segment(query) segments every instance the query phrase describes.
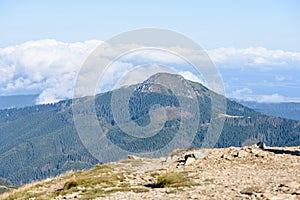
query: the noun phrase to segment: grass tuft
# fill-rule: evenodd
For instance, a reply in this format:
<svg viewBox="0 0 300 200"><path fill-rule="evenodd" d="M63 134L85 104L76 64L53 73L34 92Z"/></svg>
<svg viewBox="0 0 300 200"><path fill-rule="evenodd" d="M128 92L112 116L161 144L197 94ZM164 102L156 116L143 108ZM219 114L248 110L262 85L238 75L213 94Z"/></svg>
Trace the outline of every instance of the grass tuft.
<svg viewBox="0 0 300 200"><path fill-rule="evenodd" d="M184 173L178 172L168 172L159 176L157 180L157 185L162 188L167 187L177 187L190 186L194 184L186 177Z"/></svg>
<svg viewBox="0 0 300 200"><path fill-rule="evenodd" d="M74 187L77 187L78 185L78 183L76 181L72 180L71 181L67 181L64 185L63 190L68 190Z"/></svg>

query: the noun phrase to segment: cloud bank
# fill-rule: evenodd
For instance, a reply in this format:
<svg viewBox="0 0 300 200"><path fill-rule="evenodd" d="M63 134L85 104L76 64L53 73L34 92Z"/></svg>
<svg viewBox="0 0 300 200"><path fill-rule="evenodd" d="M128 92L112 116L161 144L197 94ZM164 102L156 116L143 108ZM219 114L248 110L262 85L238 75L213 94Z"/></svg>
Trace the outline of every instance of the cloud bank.
<svg viewBox="0 0 300 200"><path fill-rule="evenodd" d="M30 41L20 45L12 46L0 49L0 71L1 75L0 80L0 92L2 95L6 95L22 93L39 93L40 95L36 103L49 103L72 97L73 85L77 73L82 63L86 58L101 42L92 40L80 43L65 43L54 40L46 39L48 40Z"/></svg>
<svg viewBox="0 0 300 200"><path fill-rule="evenodd" d="M208 53L211 58L216 64L220 64L220 66L227 68L241 68L241 66L247 66L261 69L265 70L269 69L269 66L281 68L295 68L300 69L300 52L292 52L280 50L269 50L263 47L251 47L243 49L231 48L221 48L210 50L209 49Z"/></svg>
<svg viewBox="0 0 300 200"><path fill-rule="evenodd" d="M19 45L0 48L0 95L27 94L40 94L36 103L49 103L56 102L63 99L72 98L74 83L81 66L88 56L102 41L91 40L83 42L70 43L66 43L54 40L46 39L45 40L31 41ZM271 50L261 47L252 47L243 49L229 48L220 48L206 51L214 63L220 68L226 69L228 68L241 70L244 68L264 70L269 70L275 68L300 70L300 52L289 52L281 50ZM106 82L113 80L118 82L116 74L121 75L128 72L133 68L135 63L131 62L133 58L137 61L146 60L154 60L158 58L160 61L167 62L176 65L182 64L182 61L171 56L161 56L162 54L157 55L153 54L139 56L133 54L116 65L127 65L130 69L119 71L117 67L109 70L110 76L108 76ZM231 97L238 97L244 99L249 99L254 92L250 89L240 88L230 93ZM277 93L270 95L261 95L261 102L273 101L272 102L286 101L287 98ZM201 78L183 67L178 73L191 80L201 82ZM287 80L282 74L274 74L271 78L282 82ZM144 77L148 77L145 70L140 70ZM107 52L109 57L111 52ZM188 52L193 54L193 51Z"/></svg>
<svg viewBox="0 0 300 200"><path fill-rule="evenodd" d="M230 95L231 98L239 100L256 102L263 103L271 103L290 102L300 102L300 98L294 97L286 97L277 93L271 94L260 95L256 94L249 88L241 88L243 89L238 89L232 92Z"/></svg>

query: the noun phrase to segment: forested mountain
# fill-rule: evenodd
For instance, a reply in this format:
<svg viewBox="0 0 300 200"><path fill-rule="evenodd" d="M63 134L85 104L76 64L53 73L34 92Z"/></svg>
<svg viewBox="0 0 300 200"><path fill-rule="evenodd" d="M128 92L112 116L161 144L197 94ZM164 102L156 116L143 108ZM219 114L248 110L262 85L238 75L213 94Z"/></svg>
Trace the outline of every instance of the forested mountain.
<svg viewBox="0 0 300 200"><path fill-rule="evenodd" d="M17 109L0 110L0 176L16 184L20 184L56 175L68 170L88 168L101 161L94 158L83 145L76 130L73 119L72 100L66 100L55 104L41 105ZM177 75L163 74L157 74L142 83L118 89L119 92L133 90L129 103L129 111L131 119L140 126L145 126L150 123L149 113L151 106L158 104L171 110L171 115L165 123L159 133L146 139L130 136L122 131L113 117L111 105L112 92L108 92L92 97L85 97L77 100L81 102L95 102L96 115L100 125L106 129L106 137L113 143L132 152L139 152L155 150L168 142L179 129L182 118L192 116L191 112L184 115L175 114L178 110L180 101L192 102L185 90L181 91L181 96L175 95L167 88L162 85L154 84L153 80L159 78L167 79L176 76L185 84L189 84L197 95L197 103L200 111L196 136L193 141L191 147L201 147L204 138L208 128L212 114L211 110L212 96L223 97L214 93L199 83L188 81ZM300 122L293 120L263 115L236 102L227 99L227 112L219 116L225 118L223 130L217 142L214 147L240 146L251 140L263 140L269 146L291 146L300 144ZM89 110L79 113L84 116Z"/></svg>

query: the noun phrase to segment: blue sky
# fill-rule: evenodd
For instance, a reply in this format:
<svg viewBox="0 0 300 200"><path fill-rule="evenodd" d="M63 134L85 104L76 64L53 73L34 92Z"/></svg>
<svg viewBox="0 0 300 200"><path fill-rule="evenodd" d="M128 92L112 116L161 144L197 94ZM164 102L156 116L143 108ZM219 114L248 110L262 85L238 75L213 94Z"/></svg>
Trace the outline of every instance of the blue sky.
<svg viewBox="0 0 300 200"><path fill-rule="evenodd" d="M0 5L0 22L1 26L0 39L0 46L2 47L28 41L48 38L68 42L75 42L93 39L105 40L116 34L133 29L145 27L157 27L175 30L189 36L208 49L222 47L228 47L245 48L251 46L263 46L269 49L280 49L298 52L300 44L300 28L299 24L300 14L300 2L296 0L267 0L235 1L231 0L223 1L147 1L78 1L74 0L32 1L13 0L5 1L1 0Z"/></svg>
<svg viewBox="0 0 300 200"><path fill-rule="evenodd" d="M202 46L209 54L221 73L228 96L241 99L267 101L300 101L300 43L300 1L294 0L269 0L261 1L257 0L239 1L228 0L224 1L126 1L79 1L63 0L42 1L0 0L0 74L0 95L27 94L40 93L47 102L70 97L71 87L65 89L63 85L71 85L78 68L89 53L102 41L120 33L138 28L151 27L174 30L188 36Z"/></svg>

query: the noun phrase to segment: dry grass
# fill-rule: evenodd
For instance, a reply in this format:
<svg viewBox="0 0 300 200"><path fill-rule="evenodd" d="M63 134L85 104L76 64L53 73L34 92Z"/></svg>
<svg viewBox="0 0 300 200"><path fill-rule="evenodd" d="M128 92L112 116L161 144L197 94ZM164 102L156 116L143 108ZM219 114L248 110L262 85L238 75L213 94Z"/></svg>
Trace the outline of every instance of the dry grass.
<svg viewBox="0 0 300 200"><path fill-rule="evenodd" d="M96 165L95 168L88 171L75 171L77 172L70 171L65 174L52 179L47 180L25 185L14 191L8 192L0 196L0 200L20 200L34 198L37 200L49 199L54 198L58 196L63 196L68 194L79 193L81 199L93 199L99 197L105 196L112 193L119 192L124 192L131 191L136 193L147 192L150 190L144 187L134 187L129 183L125 182L125 177L123 173L114 170L113 166L107 165ZM130 162L130 166L139 166L141 160L135 160Z"/></svg>
<svg viewBox="0 0 300 200"><path fill-rule="evenodd" d="M96 197L100 196L105 193L109 193L113 192L108 190L107 191L103 190L106 188L115 187L121 182L124 181L124 174L115 172L110 166L106 165L97 165L93 170L85 171L69 172L63 175L58 177L51 180L28 184L14 191L6 193L0 196L0 199L10 200L35 198L37 199L48 199L56 197L56 196L69 194L80 191L83 198ZM56 190L49 190L50 186L56 183ZM90 188L84 190L81 188Z"/></svg>

